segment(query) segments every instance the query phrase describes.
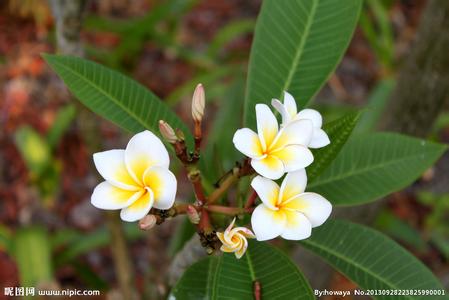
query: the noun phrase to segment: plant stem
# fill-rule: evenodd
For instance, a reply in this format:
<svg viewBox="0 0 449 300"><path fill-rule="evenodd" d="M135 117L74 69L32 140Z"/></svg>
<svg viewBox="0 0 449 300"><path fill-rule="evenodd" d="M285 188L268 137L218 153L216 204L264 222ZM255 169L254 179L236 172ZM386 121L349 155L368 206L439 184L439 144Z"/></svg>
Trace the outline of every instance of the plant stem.
<svg viewBox="0 0 449 300"><path fill-rule="evenodd" d="M246 209L251 207L254 206L255 200L256 200L258 196L255 190L252 189L252 191L249 197L248 198L246 203L244 207Z"/></svg>
<svg viewBox="0 0 449 300"><path fill-rule="evenodd" d="M203 207L211 212L214 212L233 216L245 213L251 213L253 210L253 208L246 208L232 207L217 205L207 205Z"/></svg>
<svg viewBox="0 0 449 300"><path fill-rule="evenodd" d="M208 198L208 203L213 203L217 201L232 185L236 183L239 178L244 176L251 175L254 171L249 163L249 159L245 159L242 164L237 164L230 172L226 173L224 177L221 180L218 187L212 192Z"/></svg>
<svg viewBox="0 0 449 300"><path fill-rule="evenodd" d="M111 249L113 256L115 265L115 269L118 282L122 295L124 299L135 299L134 289L133 270L132 265L130 260L125 237L122 225L119 217L116 212L106 212L107 220L109 229L111 233Z"/></svg>

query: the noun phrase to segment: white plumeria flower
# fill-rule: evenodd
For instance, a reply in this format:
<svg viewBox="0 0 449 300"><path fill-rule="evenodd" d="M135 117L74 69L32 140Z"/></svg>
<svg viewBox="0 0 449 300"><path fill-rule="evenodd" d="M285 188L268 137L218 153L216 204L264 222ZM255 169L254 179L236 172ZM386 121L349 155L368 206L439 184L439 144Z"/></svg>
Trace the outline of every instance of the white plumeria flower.
<svg viewBox="0 0 449 300"><path fill-rule="evenodd" d="M151 131L143 131L132 137L125 150L112 150L95 153L93 157L96 168L105 181L97 185L91 197L91 203L98 208L108 210L122 209L120 215L123 221L133 222L143 218L153 206L158 209L169 209L174 204L177 186L177 181L174 175L168 170L169 164L169 155L162 142Z"/></svg>
<svg viewBox="0 0 449 300"><path fill-rule="evenodd" d="M311 120L307 119L296 120L288 123L279 131L277 119L267 105L263 104L256 104L257 134L249 128L245 128L237 130L233 138L233 143L238 150L247 156L251 158L251 165L258 174L271 179L278 179L283 176L286 172L292 172L306 167L313 162L313 156L311 152L307 147L312 137L313 129L313 124Z"/></svg>
<svg viewBox="0 0 449 300"><path fill-rule="evenodd" d="M253 179L251 185L257 193L262 203L255 208L251 218L252 228L256 236L258 241L268 240L280 236L285 239L292 240L300 240L308 238L311 234L312 228L322 225L330 215L332 208L330 202L320 195L315 193L308 192L304 192L307 182L306 171L303 169L298 171L287 174L282 183L280 188L274 181L258 176Z"/></svg>
<svg viewBox="0 0 449 300"><path fill-rule="evenodd" d="M255 238L255 235L248 229L244 227L239 227L233 228L235 221L235 217L230 225L226 229L223 233L217 232L217 236L223 244L220 249L221 251L230 253L234 253L237 259L240 259L245 253L248 246L247 238Z"/></svg>
<svg viewBox="0 0 449 300"><path fill-rule="evenodd" d="M277 99L273 99L272 102L273 107L281 114L282 118L282 126L286 126L290 122L296 120L308 119L312 121L313 125L313 134L309 144L307 146L311 148L320 148L328 145L330 141L326 133L321 129L322 125L322 118L321 114L317 111L312 109L303 109L298 114L296 103L292 95L287 92L284 92L284 105Z"/></svg>

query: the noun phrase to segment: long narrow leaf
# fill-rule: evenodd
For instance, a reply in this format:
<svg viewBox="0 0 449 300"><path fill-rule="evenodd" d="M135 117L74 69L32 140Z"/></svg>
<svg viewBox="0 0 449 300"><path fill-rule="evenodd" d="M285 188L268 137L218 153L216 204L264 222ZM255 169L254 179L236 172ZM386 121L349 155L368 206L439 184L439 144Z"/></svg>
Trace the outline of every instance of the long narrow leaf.
<svg viewBox="0 0 449 300"><path fill-rule="evenodd" d="M297 100L300 107L304 106L318 91L336 67L348 45L358 19L362 1L358 0L310 0L306 1L300 0L279 1L275 0L267 0L263 2L261 12L257 21L254 41L251 50L245 104L245 126L252 126L255 120L254 108L255 104L260 102L269 103L273 97L280 99L285 90L289 91Z"/></svg>
<svg viewBox="0 0 449 300"><path fill-rule="evenodd" d="M192 140L190 132L181 120L162 102L150 91L135 81L117 72L96 63L75 57L43 54L43 57L47 62L63 80L70 90L80 101L94 112L123 128L133 133L148 129L155 133L159 133L158 126L158 121L162 119L170 123L173 127L182 129L189 140Z"/></svg>
<svg viewBox="0 0 449 300"><path fill-rule="evenodd" d="M345 221L329 220L326 224L315 229L311 237L300 244L319 256L362 288L368 290L382 290L398 294L381 295L370 295L377 299L422 299L447 299L447 297L439 297L435 295L413 295L417 292L444 292L442 285L426 267L412 255L388 237L372 229ZM411 291L412 295L406 294Z"/></svg>

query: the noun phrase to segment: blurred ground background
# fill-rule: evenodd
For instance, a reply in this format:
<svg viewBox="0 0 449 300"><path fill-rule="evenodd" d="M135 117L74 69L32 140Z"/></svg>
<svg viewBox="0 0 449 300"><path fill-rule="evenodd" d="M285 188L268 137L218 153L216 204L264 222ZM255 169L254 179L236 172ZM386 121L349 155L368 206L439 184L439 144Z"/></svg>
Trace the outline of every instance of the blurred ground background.
<svg viewBox="0 0 449 300"><path fill-rule="evenodd" d="M41 284L65 288L98 289L105 291L99 299L112 295L117 287L104 214L90 205L90 195L98 180L90 155L100 139L103 149L125 147L128 136L110 123L81 111L62 83L39 56L43 52L54 53L56 49L54 22L50 8L46 1L34 0L16 1L0 1L0 287L17 286L32 282L36 276L46 280ZM184 120L188 120L191 93L198 82L205 84L208 102L207 132L213 132L214 113L228 101L222 95L228 93L245 71L250 49L254 24L260 5L257 0L207 1L163 1L143 0L129 1L104 0L87 2L81 38L86 57L127 74L149 88L178 112ZM364 106L370 101L385 102L393 84L392 79L409 53L426 1L398 1L367 3L351 44L336 73L318 96L316 103L324 113L326 121L341 114ZM386 205L375 219L375 226L398 241L420 259L449 286L449 196L447 189L447 156L434 169L430 170L413 186L390 196ZM174 250L181 246L170 239L179 222L167 222L148 233L141 233L135 224L125 226L139 291L150 299L167 291L164 275ZM430 139L449 143L449 116L446 108L430 130ZM334 273L329 287L336 289L355 288L343 277ZM43 268L39 275L23 275L27 272L35 272L34 268ZM82 133L92 126L93 137ZM0 299L5 299L0 290Z"/></svg>

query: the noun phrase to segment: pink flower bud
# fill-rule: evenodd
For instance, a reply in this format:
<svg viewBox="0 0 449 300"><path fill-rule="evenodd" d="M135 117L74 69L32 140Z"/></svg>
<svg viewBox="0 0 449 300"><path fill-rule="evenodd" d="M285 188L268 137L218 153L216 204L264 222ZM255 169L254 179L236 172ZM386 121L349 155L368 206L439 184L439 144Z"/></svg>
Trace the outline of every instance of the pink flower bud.
<svg viewBox="0 0 449 300"><path fill-rule="evenodd" d="M204 114L205 104L205 92L203 87L202 84L198 84L196 88L195 89L192 100L192 117L195 122L201 122Z"/></svg>
<svg viewBox="0 0 449 300"><path fill-rule="evenodd" d="M139 226L141 230L149 230L155 226L157 221L156 216L149 214L142 218L139 222Z"/></svg>
<svg viewBox="0 0 449 300"><path fill-rule="evenodd" d="M196 224L198 224L200 220L200 217L198 212L192 205L188 205L186 211L186 213L191 223Z"/></svg>
<svg viewBox="0 0 449 300"><path fill-rule="evenodd" d="M159 123L159 129L162 136L166 141L172 144L176 143L177 139L178 139L172 127L166 122L162 120L160 120Z"/></svg>

